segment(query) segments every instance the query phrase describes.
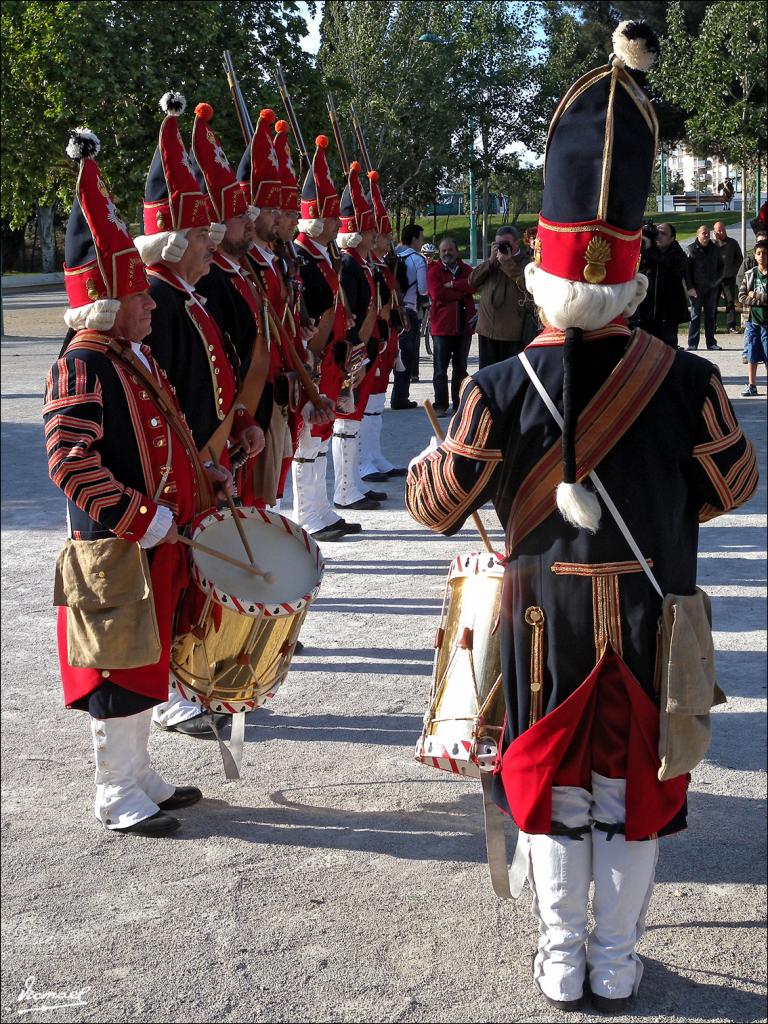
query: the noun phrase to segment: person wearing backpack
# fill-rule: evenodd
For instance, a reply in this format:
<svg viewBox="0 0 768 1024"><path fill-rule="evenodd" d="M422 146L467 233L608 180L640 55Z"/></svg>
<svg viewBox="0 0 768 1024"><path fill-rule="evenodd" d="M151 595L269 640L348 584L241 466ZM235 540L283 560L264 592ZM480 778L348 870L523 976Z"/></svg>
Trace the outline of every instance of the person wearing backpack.
<svg viewBox="0 0 768 1024"><path fill-rule="evenodd" d="M390 405L391 409L404 409L415 408L417 403L410 400L409 391L411 381L419 379L419 354L420 340L419 317L419 301L427 295L427 265L421 253L424 237L424 230L420 225L410 224L405 226L401 236L402 243L396 250L398 260L395 273L398 287L403 297L403 303L409 323L408 329L401 331L399 337L400 358L404 366L404 370L395 370Z"/></svg>

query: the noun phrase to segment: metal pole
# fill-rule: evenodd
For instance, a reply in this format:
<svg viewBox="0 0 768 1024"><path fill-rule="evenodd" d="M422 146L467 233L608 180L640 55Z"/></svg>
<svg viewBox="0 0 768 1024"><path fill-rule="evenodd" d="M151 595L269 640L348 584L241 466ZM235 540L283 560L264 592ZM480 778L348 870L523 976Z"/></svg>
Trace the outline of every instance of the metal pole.
<svg viewBox="0 0 768 1024"><path fill-rule="evenodd" d="M755 215L758 217L761 205L761 163L759 158L756 166L755 183Z"/></svg>
<svg viewBox="0 0 768 1024"><path fill-rule="evenodd" d="M664 148L661 144L660 151L660 181L661 203L661 212L665 213L665 191L666 187L665 160Z"/></svg>
<svg viewBox="0 0 768 1024"><path fill-rule="evenodd" d="M470 134L470 140L468 149L469 161L469 232L470 254L470 262L472 266L476 265L477 257L477 238L475 208L475 185L473 163L474 148L473 145L473 124L470 118L469 124Z"/></svg>

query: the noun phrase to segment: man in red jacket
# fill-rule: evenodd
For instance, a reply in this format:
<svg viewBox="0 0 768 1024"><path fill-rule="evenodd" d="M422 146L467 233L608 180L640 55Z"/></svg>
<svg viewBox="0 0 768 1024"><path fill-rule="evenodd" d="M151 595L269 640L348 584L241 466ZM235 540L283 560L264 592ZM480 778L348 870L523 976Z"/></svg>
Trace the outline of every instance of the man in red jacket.
<svg viewBox="0 0 768 1024"><path fill-rule="evenodd" d="M475 314L475 308L469 279L471 268L461 260L454 239L444 237L439 246L440 259L430 264L427 275L428 291L431 302L430 325L433 342L435 412L441 416L448 412L449 399L448 384L448 368L452 363L451 396L453 413L458 408L461 383L467 375L467 362Z"/></svg>

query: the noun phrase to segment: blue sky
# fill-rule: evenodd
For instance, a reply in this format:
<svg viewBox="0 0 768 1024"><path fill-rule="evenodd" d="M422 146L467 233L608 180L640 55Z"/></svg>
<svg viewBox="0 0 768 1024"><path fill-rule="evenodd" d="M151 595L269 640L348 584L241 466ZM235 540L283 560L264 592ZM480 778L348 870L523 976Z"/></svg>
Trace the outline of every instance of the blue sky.
<svg viewBox="0 0 768 1024"><path fill-rule="evenodd" d="M319 27L322 14L322 3L317 3L317 11L315 17L311 18L308 11L306 2L299 2L298 5L300 12L304 17L308 24L309 32L302 41L302 48L308 52L315 54L319 48L320 40Z"/></svg>

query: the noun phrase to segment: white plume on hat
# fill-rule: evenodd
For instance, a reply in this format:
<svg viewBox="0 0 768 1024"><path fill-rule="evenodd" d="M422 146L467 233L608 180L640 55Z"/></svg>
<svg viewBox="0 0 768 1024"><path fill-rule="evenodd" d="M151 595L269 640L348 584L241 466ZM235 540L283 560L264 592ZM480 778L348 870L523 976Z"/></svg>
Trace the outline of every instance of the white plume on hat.
<svg viewBox="0 0 768 1024"><path fill-rule="evenodd" d="M184 113L186 106L186 100L184 95L177 91L168 91L160 98L159 105L163 112L172 116L179 116Z"/></svg>
<svg viewBox="0 0 768 1024"><path fill-rule="evenodd" d="M66 153L71 159L76 161L89 157L93 158L100 152L100 140L93 132L83 126L69 131L69 140L66 147Z"/></svg>
<svg viewBox="0 0 768 1024"><path fill-rule="evenodd" d="M620 59L627 68L646 72L653 64L659 55L659 42L656 35L647 23L630 20L623 20L615 29L612 36L613 53Z"/></svg>

